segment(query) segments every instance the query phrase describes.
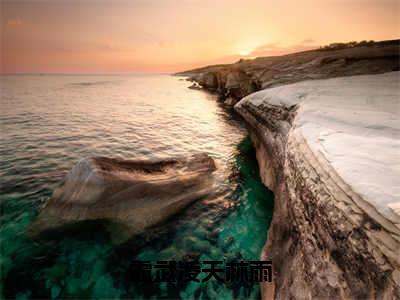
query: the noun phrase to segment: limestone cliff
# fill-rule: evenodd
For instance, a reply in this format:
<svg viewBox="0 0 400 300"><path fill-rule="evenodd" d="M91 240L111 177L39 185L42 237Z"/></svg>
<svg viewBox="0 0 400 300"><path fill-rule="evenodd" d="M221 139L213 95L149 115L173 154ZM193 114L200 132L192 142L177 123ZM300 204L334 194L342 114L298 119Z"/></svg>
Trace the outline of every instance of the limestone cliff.
<svg viewBox="0 0 400 300"><path fill-rule="evenodd" d="M400 46L399 40L368 43L363 43L346 47L332 47L279 56L240 60L236 63L232 64L209 66L183 72L176 74L187 76L207 90L218 93L222 100L231 106L243 97L258 90L311 79L318 79L365 74L376 74L399 70Z"/></svg>
<svg viewBox="0 0 400 300"><path fill-rule="evenodd" d="M399 213L400 197L399 140L400 134L400 76L398 71L386 74L310 81L268 89L253 94L240 101L235 108L245 119L256 150L263 182L275 192L275 211L262 257L273 261L274 273L274 284L263 284L262 289L263 298L274 297L278 299L320 299L359 298L400 299L400 218Z"/></svg>

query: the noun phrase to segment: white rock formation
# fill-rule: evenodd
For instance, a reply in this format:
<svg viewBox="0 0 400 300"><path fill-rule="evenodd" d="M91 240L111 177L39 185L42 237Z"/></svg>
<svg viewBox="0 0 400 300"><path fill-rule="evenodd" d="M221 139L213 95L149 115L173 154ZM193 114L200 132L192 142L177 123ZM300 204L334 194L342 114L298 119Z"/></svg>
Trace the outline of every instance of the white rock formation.
<svg viewBox="0 0 400 300"><path fill-rule="evenodd" d="M273 260L275 272L274 286L263 285L263 297L274 295L278 298L376 298L391 299L400 297L400 207L400 71L377 75L368 75L309 81L263 90L245 97L234 107L247 122L252 139L255 145L263 182L274 191L276 196L274 216L262 257Z"/></svg>
<svg viewBox="0 0 400 300"><path fill-rule="evenodd" d="M369 75L348 77L325 80L307 81L295 84L268 89L251 94L240 102L239 106L247 102L257 105L264 103L280 106L288 106L297 105L298 107L291 134L302 134L315 156L323 156L350 187L356 193L371 206L359 203L372 216L376 217L374 209L393 223L400 229L400 72L392 72L379 75Z"/></svg>

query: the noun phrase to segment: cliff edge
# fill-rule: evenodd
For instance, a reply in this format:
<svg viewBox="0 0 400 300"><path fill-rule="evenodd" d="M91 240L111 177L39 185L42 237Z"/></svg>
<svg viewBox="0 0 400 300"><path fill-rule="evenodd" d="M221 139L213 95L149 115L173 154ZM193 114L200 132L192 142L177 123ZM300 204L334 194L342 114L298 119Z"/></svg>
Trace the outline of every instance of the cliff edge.
<svg viewBox="0 0 400 300"><path fill-rule="evenodd" d="M387 299L400 298L400 142L400 71L377 75L368 75L308 81L268 89L248 95L235 106L235 110L245 118L256 149L262 180L275 194L275 209L267 243L261 256L274 262L274 285L265 283L262 287L263 298L275 297L279 299L294 298L378 298Z"/></svg>
<svg viewBox="0 0 400 300"><path fill-rule="evenodd" d="M235 63L231 64L208 66L175 74L188 77L201 87L209 91L216 92L227 105L233 105L242 98L258 90L308 80L367 74L377 74L400 70L400 40L391 40L387 41L351 43L345 44L337 44L332 47L328 47L280 56L258 57L254 59L242 59Z"/></svg>

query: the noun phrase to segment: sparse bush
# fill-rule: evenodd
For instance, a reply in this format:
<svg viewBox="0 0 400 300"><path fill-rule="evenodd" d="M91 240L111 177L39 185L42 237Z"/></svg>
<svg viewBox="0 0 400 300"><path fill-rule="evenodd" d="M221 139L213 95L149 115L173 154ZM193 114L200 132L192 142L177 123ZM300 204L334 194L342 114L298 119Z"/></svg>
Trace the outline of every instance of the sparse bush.
<svg viewBox="0 0 400 300"><path fill-rule="evenodd" d="M364 40L359 42L355 41L351 41L346 43L332 43L328 45L320 47L320 50L338 50L343 49L356 47L361 46L366 46L373 45L375 42L372 40L368 41Z"/></svg>

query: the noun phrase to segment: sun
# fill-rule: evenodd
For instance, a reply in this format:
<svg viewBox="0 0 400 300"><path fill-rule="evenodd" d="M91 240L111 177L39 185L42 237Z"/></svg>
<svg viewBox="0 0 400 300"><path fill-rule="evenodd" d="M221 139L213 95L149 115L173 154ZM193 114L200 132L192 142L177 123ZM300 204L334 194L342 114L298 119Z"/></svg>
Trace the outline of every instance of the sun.
<svg viewBox="0 0 400 300"><path fill-rule="evenodd" d="M254 49L246 48L241 48L243 49L239 49L238 54L241 56L248 56L253 50Z"/></svg>
<svg viewBox="0 0 400 300"><path fill-rule="evenodd" d="M252 54L257 48L261 44L263 44L258 40L260 39L256 39L252 40L249 40L241 41L237 48L236 54L237 53L241 56L248 56Z"/></svg>

